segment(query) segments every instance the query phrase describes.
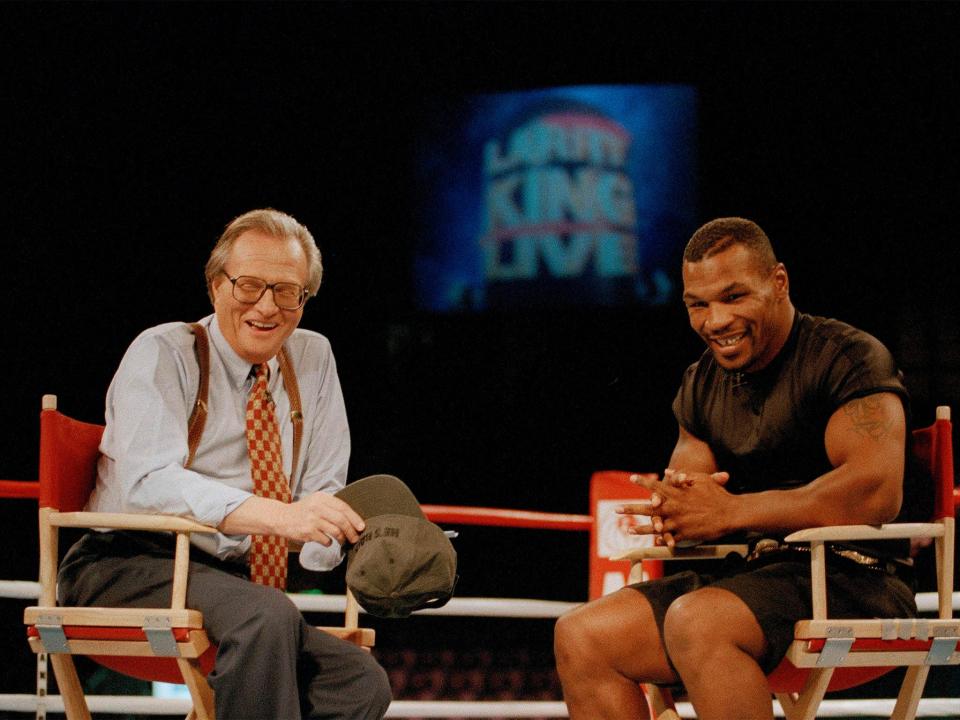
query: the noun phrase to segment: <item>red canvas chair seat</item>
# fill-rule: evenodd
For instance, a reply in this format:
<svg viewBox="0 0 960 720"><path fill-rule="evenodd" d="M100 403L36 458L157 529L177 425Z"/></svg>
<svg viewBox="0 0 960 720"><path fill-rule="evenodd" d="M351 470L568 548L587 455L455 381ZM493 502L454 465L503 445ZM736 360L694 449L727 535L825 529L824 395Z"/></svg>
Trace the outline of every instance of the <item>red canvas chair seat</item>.
<svg viewBox="0 0 960 720"><path fill-rule="evenodd" d="M147 681L156 681L174 684L183 684L183 677L175 659L167 657L90 655L89 657L98 663L117 672ZM126 627L105 627L73 626L67 625L62 627L67 640L79 640L133 643L148 643L148 639L142 628ZM207 649L197 658L200 668L205 676L213 669L216 653L216 646L208 644ZM192 640L191 633L197 632L190 628L171 628L172 635L178 644L186 644ZM41 637L36 626L28 626L27 631L28 639Z"/></svg>
<svg viewBox="0 0 960 720"><path fill-rule="evenodd" d="M855 662L857 653L929 653L933 646L933 638L923 639L900 639L886 640L879 638L856 638L849 651ZM828 692L843 690L860 685L875 679L895 669L895 665L877 667L873 666L857 666L853 665L835 668L827 688ZM789 659L784 659L774 671L766 677L772 693L793 693L801 690L810 674L810 667L796 667ZM795 639L803 641L801 652L807 652L814 656L824 650L827 638L819 637L806 638L798 637ZM954 644L954 651L960 649L960 642Z"/></svg>
<svg viewBox="0 0 960 720"><path fill-rule="evenodd" d="M806 668L798 668L788 661L784 661L766 678L772 694L781 694L798 693L802 690L810 675L810 670ZM835 670L827 688L827 692L834 692L859 686L880 677L894 669L891 665L890 667L854 667Z"/></svg>
<svg viewBox="0 0 960 720"><path fill-rule="evenodd" d="M89 657L101 665L117 672L142 680L152 682L161 682L173 684L184 684L184 680L178 664L175 659L144 656L133 656L120 658L109 656L90 655ZM205 653L198 658L199 669L205 677L212 671L216 656L216 647L211 645Z"/></svg>
<svg viewBox="0 0 960 720"><path fill-rule="evenodd" d="M869 653L885 652L889 653L920 652L928 653L931 649L932 640L884 640L869 638L861 638L854 641L850 653L862 652ZM895 665L884 667L846 667L835 670L827 688L828 692L843 690L869 682L893 670ZM799 692L810 675L810 669L797 667L785 659L767 678L772 693L786 693ZM826 642L824 638L807 640L806 647L809 653L821 653Z"/></svg>

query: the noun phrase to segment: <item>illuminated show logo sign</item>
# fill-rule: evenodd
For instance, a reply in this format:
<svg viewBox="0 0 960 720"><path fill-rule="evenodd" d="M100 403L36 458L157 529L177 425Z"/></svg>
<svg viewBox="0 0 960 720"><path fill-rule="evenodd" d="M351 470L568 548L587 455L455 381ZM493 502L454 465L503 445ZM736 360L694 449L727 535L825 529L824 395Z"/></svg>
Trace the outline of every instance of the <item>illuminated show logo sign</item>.
<svg viewBox="0 0 960 720"><path fill-rule="evenodd" d="M587 305L652 305L674 300L675 279L683 246L695 226L695 92L686 86L585 86L479 96L437 117L421 159L422 219L416 273L419 306L435 311L468 311Z"/></svg>
<svg viewBox="0 0 960 720"><path fill-rule="evenodd" d="M579 277L589 270L603 278L629 276L637 273L637 233L633 183L627 173L626 161L631 137L624 127L604 116L570 112L555 112L541 115L511 132L506 143L489 139L484 148L484 170L486 182L486 231L482 239L486 276L489 281L533 279L543 272L555 278Z"/></svg>

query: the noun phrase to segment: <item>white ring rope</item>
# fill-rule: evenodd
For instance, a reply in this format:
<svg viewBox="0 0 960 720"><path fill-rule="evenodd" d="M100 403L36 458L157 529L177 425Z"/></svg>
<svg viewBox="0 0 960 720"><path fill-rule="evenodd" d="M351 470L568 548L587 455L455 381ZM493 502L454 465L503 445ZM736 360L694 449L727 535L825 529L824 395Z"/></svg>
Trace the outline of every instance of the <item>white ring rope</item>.
<svg viewBox="0 0 960 720"><path fill-rule="evenodd" d="M565 704L559 701L393 701L386 714L386 718L533 718L567 718L568 714ZM114 696L86 695L87 702L91 713L153 715L185 715L192 709L189 698L155 698L147 696ZM818 709L817 718L858 717L891 717L895 701L891 700L823 700ZM960 717L960 700L953 698L924 698L920 700L916 717ZM31 694L0 695L0 710L19 713L34 713L38 698ZM46 696L47 713L63 713L63 702L59 695ZM676 704L681 718L696 718L692 706L684 701ZM785 717L779 702L773 701L775 717Z"/></svg>
<svg viewBox="0 0 960 720"><path fill-rule="evenodd" d="M528 599L468 597L460 598L454 597L444 607L418 611L416 615L435 615L471 617L548 618L556 618L582 603ZM301 611L316 612L345 612L345 595L326 595L306 593L291 593L287 595ZM0 597L19 599L37 599L39 595L39 583L34 581L0 580ZM925 592L915 595L919 612L938 612L937 592ZM955 611L960 611L960 590L952 593L952 606Z"/></svg>

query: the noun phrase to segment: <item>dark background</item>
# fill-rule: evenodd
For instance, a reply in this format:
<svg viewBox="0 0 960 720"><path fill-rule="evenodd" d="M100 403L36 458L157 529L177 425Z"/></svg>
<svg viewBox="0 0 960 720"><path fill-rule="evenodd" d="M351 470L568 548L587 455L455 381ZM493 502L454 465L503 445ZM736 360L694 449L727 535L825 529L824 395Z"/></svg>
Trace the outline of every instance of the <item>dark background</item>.
<svg viewBox="0 0 960 720"><path fill-rule="evenodd" d="M700 221L727 214L751 217L765 228L791 273L793 297L800 310L838 317L871 331L892 348L904 369L918 419L929 421L935 404L960 405L956 246L960 6L935 3L484 3L3 4L0 9L0 145L7 391L0 407L0 477L35 479L40 395L58 393L62 410L83 420L102 421L104 392L125 348L140 330L160 322L195 319L209 313L201 267L226 221L249 208L271 206L287 211L312 228L327 268L320 296L309 303L302 325L328 335L336 352L353 434L352 479L376 472L395 473L413 487L421 502L495 506L588 513L588 480L593 469L661 469L677 432L669 407L680 373L701 351L680 306L435 317L414 308L411 269L419 207L413 155L427 108L472 93L572 84L690 82L699 89ZM583 534L463 528L460 594L579 600L586 598L587 545ZM32 579L35 574L35 503L8 500L0 504L2 578ZM25 692L33 673L26 657L0 684ZM23 603L0 602L4 618L17 616Z"/></svg>

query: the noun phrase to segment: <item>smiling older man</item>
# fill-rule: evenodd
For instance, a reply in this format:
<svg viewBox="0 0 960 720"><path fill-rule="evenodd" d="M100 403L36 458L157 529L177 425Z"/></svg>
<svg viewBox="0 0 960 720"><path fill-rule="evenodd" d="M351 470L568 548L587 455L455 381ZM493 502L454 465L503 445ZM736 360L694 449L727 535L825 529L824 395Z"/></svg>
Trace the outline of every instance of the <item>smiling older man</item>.
<svg viewBox="0 0 960 720"><path fill-rule="evenodd" d="M875 338L842 322L798 313L790 300L787 270L776 258L766 234L755 223L739 218L720 218L700 227L689 241L683 259L683 297L691 327L708 345L700 359L686 370L673 406L680 433L663 480L641 480L652 493L652 502L623 508L623 512L649 515L653 521L636 529L656 536L657 543L697 542L735 535L759 549L745 560L732 557L708 574L682 572L657 581L637 584L578 608L558 621L555 639L557 662L571 719L636 718L647 715L638 682L683 683L700 720L773 718L765 677L786 653L796 620L810 616L809 557L782 541L793 530L819 525L883 523L896 517L903 499L907 395L890 353ZM904 547L833 548L828 564L830 617L905 617L916 613L912 590L902 580Z"/></svg>
<svg viewBox="0 0 960 720"><path fill-rule="evenodd" d="M176 514L218 527L220 534L195 536L186 606L202 611L209 636L219 647L210 681L218 720L311 717L357 719L382 717L391 699L386 675L366 651L312 628L284 594L288 541L314 541L327 550L321 566L332 568L342 560L341 543L357 541L364 520L333 494L344 486L350 449L348 426L334 358L324 336L298 328L307 299L318 291L322 270L320 254L309 231L291 216L270 209L250 211L229 223L213 250L206 267L207 287L215 312L196 324L170 323L146 330L129 347L109 388L97 484L89 502L89 510ZM114 531L88 533L66 554L58 578L61 597L74 605L155 607L170 602L172 542L165 535ZM195 407L205 411L198 436Z"/></svg>

